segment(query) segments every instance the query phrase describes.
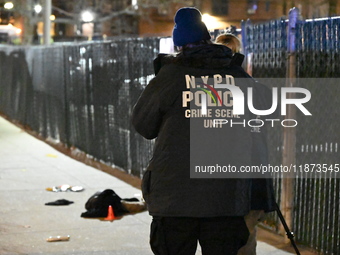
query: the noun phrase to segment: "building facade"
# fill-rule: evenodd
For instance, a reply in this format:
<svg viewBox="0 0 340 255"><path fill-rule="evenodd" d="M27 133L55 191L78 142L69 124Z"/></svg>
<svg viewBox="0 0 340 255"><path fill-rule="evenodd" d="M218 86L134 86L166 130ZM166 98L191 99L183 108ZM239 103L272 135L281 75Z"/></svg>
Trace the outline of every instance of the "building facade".
<svg viewBox="0 0 340 255"><path fill-rule="evenodd" d="M61 40L90 39L117 36L144 36L171 36L174 24L173 17L179 8L187 6L195 6L202 12L204 21L209 29L222 29L234 26L239 28L241 21L250 19L254 23L263 22L267 20L286 18L291 8L295 7L300 8L302 19L325 17L340 15L340 0L209 0L178 0L174 1L164 0L52 0L52 11L53 17L51 35L55 41ZM5 0L0 0L0 22L10 23L22 29L23 37L38 38L42 37L43 8L45 0L13 0L14 8L10 10L5 8ZM40 13L36 12L36 5L41 5L42 9Z"/></svg>

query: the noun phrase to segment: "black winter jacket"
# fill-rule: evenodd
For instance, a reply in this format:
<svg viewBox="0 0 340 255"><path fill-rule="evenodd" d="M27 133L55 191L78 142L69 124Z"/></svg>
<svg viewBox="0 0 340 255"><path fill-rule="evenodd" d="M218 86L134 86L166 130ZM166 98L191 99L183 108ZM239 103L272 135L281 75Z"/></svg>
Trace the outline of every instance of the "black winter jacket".
<svg viewBox="0 0 340 255"><path fill-rule="evenodd" d="M162 67L157 75L148 85L140 97L133 111L132 122L137 132L148 139L156 139L153 156L144 175L142 185L143 195L148 207L149 213L153 216L184 217L207 217L230 216L245 216L251 208L251 183L250 179L208 178L190 178L190 122L190 118L185 118L185 112L191 106L183 107L182 94L186 89L185 75L198 77L205 76L211 77L215 74L226 75L231 75L236 78L246 78L247 82L240 87L245 94L247 87L254 86L255 82L244 71L241 67L232 64L232 54L230 49L221 45L203 45L187 50L175 57L168 60L169 64ZM230 129L227 133L227 139L220 143L221 157L227 158L228 162L238 166L251 164L252 142L250 129ZM201 141L204 145L204 136Z"/></svg>

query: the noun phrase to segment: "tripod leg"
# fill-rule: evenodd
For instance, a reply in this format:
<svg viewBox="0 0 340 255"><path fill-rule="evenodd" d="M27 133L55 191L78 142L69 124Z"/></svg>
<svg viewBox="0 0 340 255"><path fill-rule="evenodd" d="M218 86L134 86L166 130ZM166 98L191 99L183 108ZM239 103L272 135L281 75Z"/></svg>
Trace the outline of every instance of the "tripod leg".
<svg viewBox="0 0 340 255"><path fill-rule="evenodd" d="M287 236L290 240L291 243L297 255L300 255L300 253L294 240L294 237L293 232L291 232L285 220L279 207L277 203L275 203L276 211L280 220L283 225L286 232Z"/></svg>

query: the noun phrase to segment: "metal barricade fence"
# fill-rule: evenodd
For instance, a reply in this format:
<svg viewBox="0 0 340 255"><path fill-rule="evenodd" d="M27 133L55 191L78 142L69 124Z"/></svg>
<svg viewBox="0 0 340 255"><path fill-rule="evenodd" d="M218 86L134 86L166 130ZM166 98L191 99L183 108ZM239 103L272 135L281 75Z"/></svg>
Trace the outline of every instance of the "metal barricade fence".
<svg viewBox="0 0 340 255"><path fill-rule="evenodd" d="M339 158L340 127L338 106L340 102L339 96L340 90L337 79L340 75L339 69L340 65L339 58L340 47L339 42L339 35L340 17L309 20L296 20L294 47L297 87L307 88L311 93L312 99L308 104L308 109L313 113L313 118L309 118L298 112L296 117L299 123L296 128L295 163L297 165L324 163L329 166L339 163ZM293 180L294 188L292 200L294 200L291 226L296 236L297 241L315 249L324 254L340 254L340 224L339 220L340 210L340 183L339 179L329 177L317 176L312 179L300 174ZM268 78L267 85L271 86L272 80L277 88L286 85L282 82L277 82L279 78L287 77L288 59L290 53L287 49L288 34L287 21L278 20L262 24L252 25L249 21L244 23L242 27L242 38L246 60L251 59L252 75L256 78ZM268 136L268 143L270 154L270 162L277 165L282 163L283 134L282 130L272 130ZM266 218L265 223L279 232L279 221L273 212ZM275 182L277 201L282 197L282 178L276 178Z"/></svg>
<svg viewBox="0 0 340 255"><path fill-rule="evenodd" d="M159 38L132 38L105 42L69 44L57 44L47 47L42 46L26 47L0 47L0 111L11 119L38 133L41 137L52 139L69 147L74 147L94 158L108 165L118 167L136 176L141 176L147 163L151 156L153 141L148 141L137 134L131 126L129 117L133 106L147 83L154 75L152 61L157 56L159 47Z"/></svg>
<svg viewBox="0 0 340 255"><path fill-rule="evenodd" d="M321 163L329 165L339 162L340 122L340 114L336 107L340 104L339 96L340 92L339 81L340 74L339 70L340 66L339 58L340 54L339 35L340 17L322 19L299 21L296 28L296 57L297 75L302 86L308 88L314 98L307 106L313 114L313 118L306 118L299 116L299 126L297 130L296 157L297 164L302 165L306 163ZM340 213L340 179L321 177L313 179L306 179L301 176L296 181L295 191L294 226L298 240L325 254L340 254L340 223L339 219Z"/></svg>

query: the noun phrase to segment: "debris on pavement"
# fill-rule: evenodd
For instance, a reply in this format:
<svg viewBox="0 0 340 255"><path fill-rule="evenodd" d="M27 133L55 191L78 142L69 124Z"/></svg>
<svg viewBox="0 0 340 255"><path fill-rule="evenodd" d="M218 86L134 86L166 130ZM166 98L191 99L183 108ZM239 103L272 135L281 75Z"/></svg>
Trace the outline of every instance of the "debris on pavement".
<svg viewBox="0 0 340 255"><path fill-rule="evenodd" d="M68 205L73 203L75 202L64 199L60 199L52 202L45 203L45 205L50 205L57 206Z"/></svg>
<svg viewBox="0 0 340 255"><path fill-rule="evenodd" d="M45 240L48 242L52 242L65 241L69 241L70 239L70 235L66 235L68 236L51 236Z"/></svg>
<svg viewBox="0 0 340 255"><path fill-rule="evenodd" d="M50 187L46 188L47 191L60 192L72 191L73 192L80 192L84 190L84 188L80 186L71 186L67 184L63 184L65 185Z"/></svg>
<svg viewBox="0 0 340 255"><path fill-rule="evenodd" d="M45 157L55 158L59 157L55 154L50 153L45 155L47 156Z"/></svg>
<svg viewBox="0 0 340 255"><path fill-rule="evenodd" d="M121 202L123 206L129 213L134 214L132 213L137 213L142 212L146 210L146 203L143 201L128 201L122 200Z"/></svg>

